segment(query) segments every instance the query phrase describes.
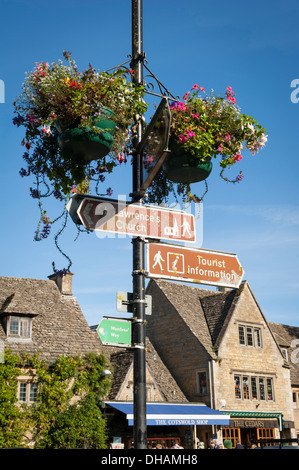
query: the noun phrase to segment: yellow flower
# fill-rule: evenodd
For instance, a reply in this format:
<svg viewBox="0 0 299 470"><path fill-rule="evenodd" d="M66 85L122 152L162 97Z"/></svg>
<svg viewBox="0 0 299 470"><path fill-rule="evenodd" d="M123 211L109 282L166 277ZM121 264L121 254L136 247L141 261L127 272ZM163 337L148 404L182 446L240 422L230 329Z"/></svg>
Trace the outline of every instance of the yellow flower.
<svg viewBox="0 0 299 470"><path fill-rule="evenodd" d="M70 80L69 76L68 78L67 76L64 81L66 85L67 84L68 84Z"/></svg>

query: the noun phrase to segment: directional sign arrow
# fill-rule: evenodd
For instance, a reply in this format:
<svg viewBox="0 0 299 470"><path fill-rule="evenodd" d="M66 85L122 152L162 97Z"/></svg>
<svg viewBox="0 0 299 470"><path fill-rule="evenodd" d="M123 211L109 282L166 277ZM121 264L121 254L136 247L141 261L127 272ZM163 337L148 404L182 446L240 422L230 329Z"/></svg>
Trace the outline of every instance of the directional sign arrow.
<svg viewBox="0 0 299 470"><path fill-rule="evenodd" d="M106 345L124 347L129 347L132 345L132 341L131 320L124 319L120 318L110 317L103 317L101 321L96 330L103 344Z"/></svg>
<svg viewBox="0 0 299 470"><path fill-rule="evenodd" d="M79 206L75 209L74 203L72 211L69 205L69 210L75 220L74 211L86 229L123 234L159 239L191 242L195 242L196 237L195 228L195 220L194 215L184 211L149 205L128 203L116 200L92 197L84 197L80 202Z"/></svg>
<svg viewBox="0 0 299 470"><path fill-rule="evenodd" d="M238 288L244 275L244 271L238 260L237 255L229 253L224 253L215 251L185 247L179 245L159 243L148 243L146 247L147 251L147 267L148 277L157 278L162 278L185 281L189 282L234 288Z"/></svg>

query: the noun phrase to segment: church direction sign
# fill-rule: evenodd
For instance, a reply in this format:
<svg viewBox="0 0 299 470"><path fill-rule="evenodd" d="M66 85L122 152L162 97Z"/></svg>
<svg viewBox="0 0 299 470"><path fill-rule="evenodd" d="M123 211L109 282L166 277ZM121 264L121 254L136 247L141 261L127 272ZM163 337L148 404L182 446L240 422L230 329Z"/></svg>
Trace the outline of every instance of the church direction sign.
<svg viewBox="0 0 299 470"><path fill-rule="evenodd" d="M146 245L147 255L147 276L151 278L162 278L187 282L234 288L238 288L244 275L244 271L238 260L237 255L229 253L225 253L203 249L191 248L179 245L159 243L149 243Z"/></svg>
<svg viewBox="0 0 299 470"><path fill-rule="evenodd" d="M76 212L81 222L87 230L107 232L158 239L162 239L174 241L195 242L196 237L195 230L195 220L194 215L187 212L155 206L129 203L107 199L85 197L81 202Z"/></svg>

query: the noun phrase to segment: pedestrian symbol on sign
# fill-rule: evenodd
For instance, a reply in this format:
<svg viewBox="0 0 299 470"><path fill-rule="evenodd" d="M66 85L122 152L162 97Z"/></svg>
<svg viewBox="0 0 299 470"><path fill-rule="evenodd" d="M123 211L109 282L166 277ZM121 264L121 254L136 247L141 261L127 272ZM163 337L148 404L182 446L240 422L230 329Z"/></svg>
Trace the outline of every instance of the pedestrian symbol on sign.
<svg viewBox="0 0 299 470"><path fill-rule="evenodd" d="M152 267L153 267L153 269L155 268L157 264L158 264L162 272L163 270L163 268L161 262L162 262L166 261L162 258L161 253L161 251L160 250L155 254L154 259L154 263Z"/></svg>

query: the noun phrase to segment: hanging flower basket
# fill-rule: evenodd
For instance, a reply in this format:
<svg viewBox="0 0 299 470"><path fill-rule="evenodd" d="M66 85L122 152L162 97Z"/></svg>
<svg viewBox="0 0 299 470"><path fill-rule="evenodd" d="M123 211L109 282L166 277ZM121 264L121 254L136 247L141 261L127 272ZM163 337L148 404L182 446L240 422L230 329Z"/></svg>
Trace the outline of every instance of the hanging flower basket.
<svg viewBox="0 0 299 470"><path fill-rule="evenodd" d="M199 160L189 152L185 150L181 144L175 141L176 140L172 137L169 142L169 149L171 152L163 166L163 170L167 178L171 181L177 183L184 183L182 184L199 182L205 180L211 173L213 165L210 157L205 161Z"/></svg>
<svg viewBox="0 0 299 470"><path fill-rule="evenodd" d="M112 195L112 190L109 186L106 191L100 189L108 174L112 173L115 167L125 161L130 152L137 118L146 112L147 106L143 99L145 86L132 83L131 71L125 67L115 67L112 72L98 72L90 66L81 73L69 52L65 51L63 55L67 65L60 61L54 63L40 62L26 77L22 87L22 93L14 101L16 115L13 119L14 124L25 129L22 143L24 149L23 156L25 166L20 171L21 177L31 177L30 195L37 201L40 212L40 218L34 239L41 240L48 236L54 223L64 217L63 227L54 238L57 246L57 237L66 225L67 215L66 204L74 193L88 194L92 189L98 196ZM63 205L62 215L51 217L44 208L45 197L53 197Z"/></svg>
<svg viewBox="0 0 299 470"><path fill-rule="evenodd" d="M116 124L112 117L114 117L114 113L107 108L102 108L103 116L93 119L93 126L96 127L99 132L94 131L91 127L87 126L81 127L74 127L62 130L59 134L58 140L60 148L65 155L69 155L82 163L90 163L91 161L101 159L107 155L113 147L114 141L113 134L114 136Z"/></svg>
<svg viewBox="0 0 299 470"><path fill-rule="evenodd" d="M49 186L54 188L54 196L70 196L74 185L87 188L91 177L99 176L106 172L110 172L119 162L118 155L129 153L131 145L131 137L135 116L144 114L147 107L143 100L144 86L136 86L132 83L129 71L121 68L110 73L104 72L100 73L91 67L80 73L69 52L64 52L64 57L67 61L67 66L61 62L49 64L45 62L38 63L33 71L27 74L21 95L17 97L14 103L16 115L13 121L16 125L25 127L25 136L22 142L26 149L23 156L28 168L21 170L23 176L36 175L39 182L37 192L42 195L40 182L46 183L47 194ZM93 161L97 162L92 170L88 163Z"/></svg>
<svg viewBox="0 0 299 470"><path fill-rule="evenodd" d="M223 172L226 168L230 168L242 160L244 150L249 149L252 155L264 146L267 140L266 130L253 118L242 113L237 105L235 97L231 87L227 87L224 97L215 96L212 91L209 97L203 88L195 84L191 90L185 94L182 101L175 101L170 104L171 119L169 145L170 152L160 172L148 191L150 202L154 202L157 194L159 203L167 202L170 193L182 197L186 201L195 199L191 191L190 184L201 181L206 181L212 170L212 161L219 156L220 175L224 180L235 183L240 182L243 178L242 170L235 178L229 180L223 176ZM152 156L146 156L149 161ZM177 188L173 184L177 182Z"/></svg>

